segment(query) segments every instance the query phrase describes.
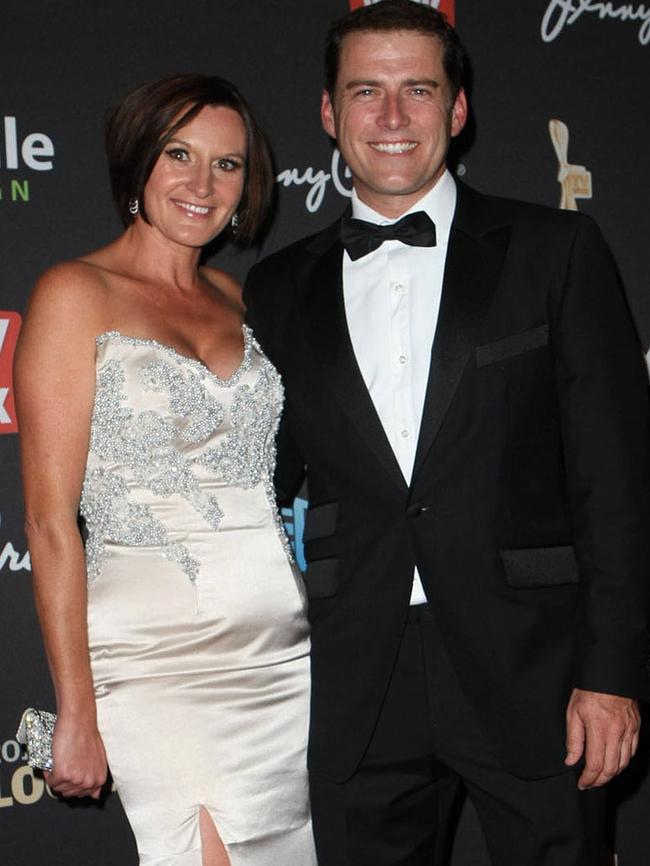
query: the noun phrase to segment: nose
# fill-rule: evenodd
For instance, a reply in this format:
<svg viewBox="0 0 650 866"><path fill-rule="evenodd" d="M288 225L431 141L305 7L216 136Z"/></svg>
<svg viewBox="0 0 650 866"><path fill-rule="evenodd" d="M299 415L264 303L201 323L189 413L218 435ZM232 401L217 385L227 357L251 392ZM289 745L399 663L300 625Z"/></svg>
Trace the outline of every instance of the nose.
<svg viewBox="0 0 650 866"><path fill-rule="evenodd" d="M212 194L214 183L214 177L210 163L199 163L194 166L187 185L191 192L199 198L205 198Z"/></svg>
<svg viewBox="0 0 650 866"><path fill-rule="evenodd" d="M383 105L383 109L379 117L379 123L388 129L397 129L408 124L409 120L408 115L405 110L401 96L398 94L386 94Z"/></svg>

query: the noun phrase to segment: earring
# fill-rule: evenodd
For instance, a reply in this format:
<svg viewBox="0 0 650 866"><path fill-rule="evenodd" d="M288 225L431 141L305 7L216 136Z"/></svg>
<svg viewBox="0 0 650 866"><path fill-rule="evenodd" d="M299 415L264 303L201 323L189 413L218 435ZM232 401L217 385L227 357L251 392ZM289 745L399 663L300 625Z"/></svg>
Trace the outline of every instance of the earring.
<svg viewBox="0 0 650 866"><path fill-rule="evenodd" d="M138 198L134 197L129 200L128 205L128 209L130 214L134 216L138 214L139 210L139 202Z"/></svg>
<svg viewBox="0 0 650 866"><path fill-rule="evenodd" d="M232 217L231 220L231 227L234 232L238 227L240 221L239 216L239 215L235 212Z"/></svg>

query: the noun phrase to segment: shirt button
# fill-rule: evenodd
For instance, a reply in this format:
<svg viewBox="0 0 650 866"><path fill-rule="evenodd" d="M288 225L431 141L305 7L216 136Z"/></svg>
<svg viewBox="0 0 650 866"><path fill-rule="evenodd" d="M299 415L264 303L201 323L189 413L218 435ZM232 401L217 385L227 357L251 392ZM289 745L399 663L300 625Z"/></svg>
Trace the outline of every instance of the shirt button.
<svg viewBox="0 0 650 866"><path fill-rule="evenodd" d="M409 430L405 428L403 428L400 432L402 437L404 438L408 438L409 434Z"/></svg>
<svg viewBox="0 0 650 866"><path fill-rule="evenodd" d="M398 356L398 361L400 365L404 365L406 364L408 359L406 355L402 354Z"/></svg>
<svg viewBox="0 0 650 866"><path fill-rule="evenodd" d="M395 285L395 291L399 294L403 294L405 290L405 288L403 284L399 283Z"/></svg>

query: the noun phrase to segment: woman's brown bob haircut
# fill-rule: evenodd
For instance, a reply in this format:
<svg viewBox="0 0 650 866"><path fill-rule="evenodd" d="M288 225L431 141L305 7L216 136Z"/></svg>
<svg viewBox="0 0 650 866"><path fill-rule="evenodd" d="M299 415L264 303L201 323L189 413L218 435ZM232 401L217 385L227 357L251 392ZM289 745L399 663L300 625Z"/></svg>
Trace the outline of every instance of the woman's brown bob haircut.
<svg viewBox="0 0 650 866"><path fill-rule="evenodd" d="M237 211L239 218L237 238L243 241L251 241L259 234L267 219L274 188L274 174L266 140L249 107L232 83L219 77L196 74L186 74L166 78L143 85L129 94L111 112L106 127L105 140L113 198L123 224L128 227L136 218L129 212L129 199L138 198L142 218L149 223L143 191L156 162L168 141L206 106L227 107L237 112L243 121L247 136L247 148L243 194Z"/></svg>

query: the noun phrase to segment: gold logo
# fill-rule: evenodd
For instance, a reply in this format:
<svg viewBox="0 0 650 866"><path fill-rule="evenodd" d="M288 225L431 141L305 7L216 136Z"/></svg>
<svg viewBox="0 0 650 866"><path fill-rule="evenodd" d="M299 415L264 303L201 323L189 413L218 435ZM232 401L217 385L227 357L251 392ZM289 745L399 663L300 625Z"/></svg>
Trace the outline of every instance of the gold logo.
<svg viewBox="0 0 650 866"><path fill-rule="evenodd" d="M576 199L592 199L592 184L591 173L583 166L568 163L569 130L565 123L557 119L550 119L549 124L549 132L559 164L557 180L561 185L560 209L578 210Z"/></svg>

